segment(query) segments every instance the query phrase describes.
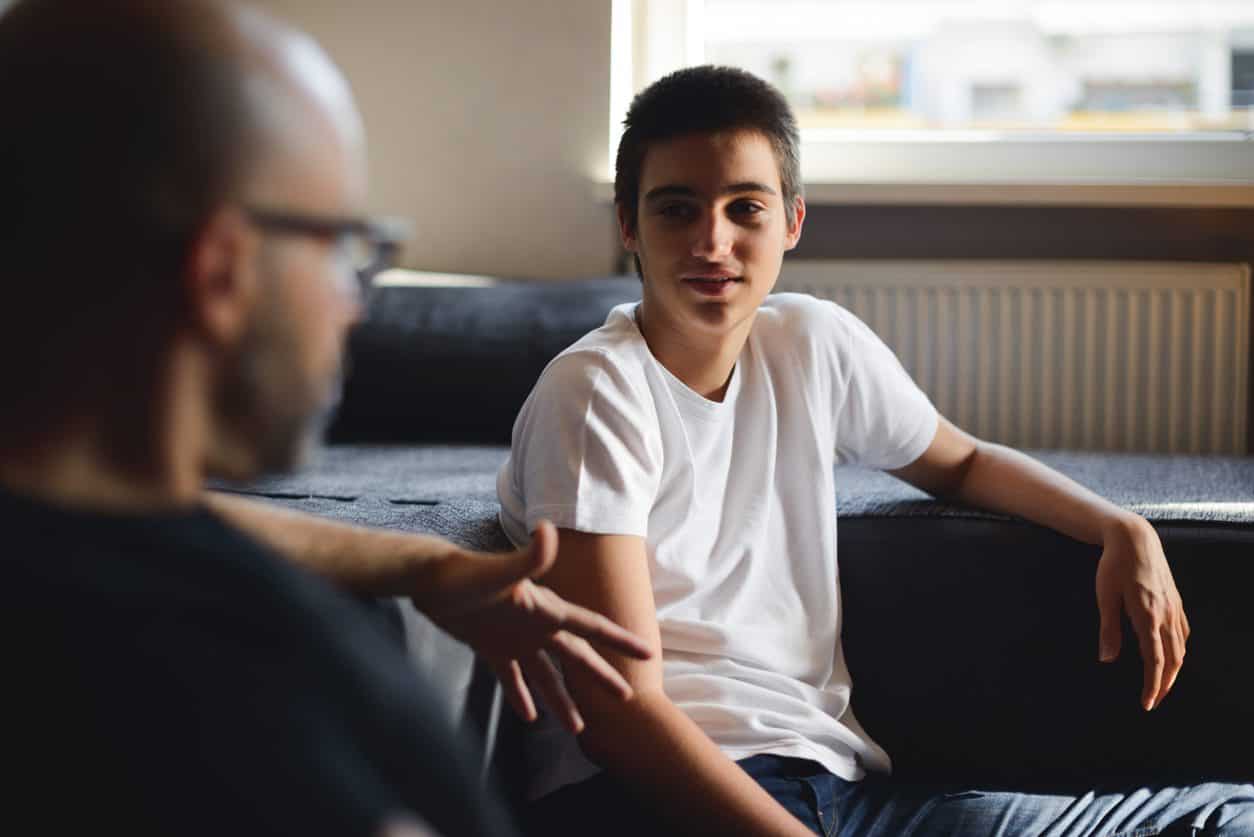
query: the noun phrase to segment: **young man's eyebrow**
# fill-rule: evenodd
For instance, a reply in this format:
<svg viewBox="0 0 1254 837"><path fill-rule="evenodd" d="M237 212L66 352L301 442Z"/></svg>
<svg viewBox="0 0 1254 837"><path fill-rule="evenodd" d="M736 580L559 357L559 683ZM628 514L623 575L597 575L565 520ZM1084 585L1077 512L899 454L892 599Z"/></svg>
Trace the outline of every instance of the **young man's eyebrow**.
<svg viewBox="0 0 1254 837"><path fill-rule="evenodd" d="M693 197L696 195L696 191L689 187L672 184L652 188L645 196L645 201L651 201L660 198L672 196Z"/></svg>
<svg viewBox="0 0 1254 837"><path fill-rule="evenodd" d="M645 196L645 201L651 201L659 198L671 196L695 197L698 193L690 187L676 184L668 184L651 189ZM728 185L720 190L720 194L731 194L745 192L758 192L775 195L776 190L765 184L752 181L746 181Z"/></svg>
<svg viewBox="0 0 1254 837"><path fill-rule="evenodd" d="M771 187L762 183L750 181L746 181L729 185L722 190L723 195L744 192L760 192L775 195L776 191Z"/></svg>

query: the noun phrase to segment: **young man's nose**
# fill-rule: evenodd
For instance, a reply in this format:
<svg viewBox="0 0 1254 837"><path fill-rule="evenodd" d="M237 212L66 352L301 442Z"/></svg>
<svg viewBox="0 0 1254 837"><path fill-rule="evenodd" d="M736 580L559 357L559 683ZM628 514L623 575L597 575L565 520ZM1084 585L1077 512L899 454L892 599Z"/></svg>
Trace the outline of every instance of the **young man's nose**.
<svg viewBox="0 0 1254 837"><path fill-rule="evenodd" d="M733 226L729 220L716 213L712 213L700 220L696 226L692 246L692 255L714 261L731 253L733 239Z"/></svg>

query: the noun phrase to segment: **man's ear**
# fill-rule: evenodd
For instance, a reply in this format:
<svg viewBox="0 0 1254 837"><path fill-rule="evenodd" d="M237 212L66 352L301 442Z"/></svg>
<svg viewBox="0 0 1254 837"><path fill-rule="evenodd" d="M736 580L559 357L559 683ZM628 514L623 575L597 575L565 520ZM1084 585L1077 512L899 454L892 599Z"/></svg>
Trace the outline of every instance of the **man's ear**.
<svg viewBox="0 0 1254 837"><path fill-rule="evenodd" d="M638 250L636 217L634 212L620 203L615 203L616 213L622 245L628 252L636 253Z"/></svg>
<svg viewBox="0 0 1254 837"><path fill-rule="evenodd" d="M803 197L799 195L794 198L794 210L793 223L789 225L789 228L786 235L786 250L791 250L795 248L800 239L806 212L805 202Z"/></svg>
<svg viewBox="0 0 1254 837"><path fill-rule="evenodd" d="M256 251L260 241L239 210L223 208L214 212L202 226L192 243L184 278L191 324L200 335L214 343L228 345L238 340L248 326L257 295Z"/></svg>

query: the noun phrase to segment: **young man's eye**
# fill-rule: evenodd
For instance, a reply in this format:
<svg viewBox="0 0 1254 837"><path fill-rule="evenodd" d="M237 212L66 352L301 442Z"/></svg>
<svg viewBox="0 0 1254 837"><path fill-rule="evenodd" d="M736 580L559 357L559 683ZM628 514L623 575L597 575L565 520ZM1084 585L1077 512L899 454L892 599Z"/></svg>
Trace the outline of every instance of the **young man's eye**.
<svg viewBox="0 0 1254 837"><path fill-rule="evenodd" d="M695 213L692 207L686 204L681 203L665 204L658 209L659 214L665 218L672 219L687 219L692 217Z"/></svg>
<svg viewBox="0 0 1254 837"><path fill-rule="evenodd" d="M758 203L753 201L737 201L728 208L731 215L743 218L752 218L765 212L765 207Z"/></svg>

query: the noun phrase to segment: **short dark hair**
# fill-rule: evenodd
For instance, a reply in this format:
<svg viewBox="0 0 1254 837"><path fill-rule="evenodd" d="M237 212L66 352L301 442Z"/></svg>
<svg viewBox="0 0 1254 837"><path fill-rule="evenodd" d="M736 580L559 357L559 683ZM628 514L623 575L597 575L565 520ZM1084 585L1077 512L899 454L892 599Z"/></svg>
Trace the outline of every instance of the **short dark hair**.
<svg viewBox="0 0 1254 837"><path fill-rule="evenodd" d="M649 147L654 143L689 134L706 134L740 130L755 131L765 136L771 144L777 161L786 213L790 224L795 220L795 198L803 193L800 172L800 139L795 117L784 96L770 84L747 72L733 67L704 65L676 71L658 80L635 97L624 121L625 129L617 149L614 191L616 204L624 208L630 224L635 225L639 204L639 191L644 160Z"/></svg>
<svg viewBox="0 0 1254 837"><path fill-rule="evenodd" d="M70 423L82 420L131 437L137 448L152 443L146 413L155 409L154 389L185 302L178 284L194 237L214 209L233 196L256 152L256 122L247 99L238 30L232 25L231 7L208 0L21 0L0 16L0 184L0 387L7 397L0 415L0 450L16 454L50 443Z"/></svg>

